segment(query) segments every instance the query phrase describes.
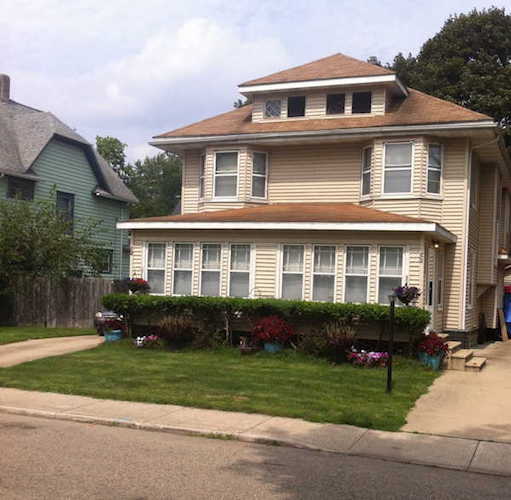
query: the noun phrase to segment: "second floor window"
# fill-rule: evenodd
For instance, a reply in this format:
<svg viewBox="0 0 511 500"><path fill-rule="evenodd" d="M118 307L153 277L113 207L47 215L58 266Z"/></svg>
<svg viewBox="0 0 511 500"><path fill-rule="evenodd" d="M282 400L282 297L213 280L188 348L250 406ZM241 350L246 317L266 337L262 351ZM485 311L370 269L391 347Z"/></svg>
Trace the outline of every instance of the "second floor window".
<svg viewBox="0 0 511 500"><path fill-rule="evenodd" d="M260 198L266 198L267 172L267 153L255 152L253 154L252 177L252 196Z"/></svg>
<svg viewBox="0 0 511 500"><path fill-rule="evenodd" d="M442 162L442 149L440 145L429 145L428 150L428 167L427 190L428 193L439 194L441 186Z"/></svg>
<svg viewBox="0 0 511 500"><path fill-rule="evenodd" d="M306 99L305 96L294 96L288 97L287 106L287 117L301 117L305 116Z"/></svg>
<svg viewBox="0 0 511 500"><path fill-rule="evenodd" d="M352 97L352 114L363 113L370 113L372 104L372 92L353 92Z"/></svg>
<svg viewBox="0 0 511 500"><path fill-rule="evenodd" d="M13 177L8 177L7 196L9 198L29 201L33 200L35 183L32 181L25 179Z"/></svg>
<svg viewBox="0 0 511 500"><path fill-rule="evenodd" d="M372 161L372 157L373 147L367 147L363 149L362 160L361 188L362 195L366 195L370 194L371 190L371 177Z"/></svg>
<svg viewBox="0 0 511 500"><path fill-rule="evenodd" d="M237 197L238 165L238 152L217 152L215 155L215 171L214 194L215 197Z"/></svg>
<svg viewBox="0 0 511 500"><path fill-rule="evenodd" d="M326 110L326 114L330 115L333 114L344 114L345 110L345 94L327 94Z"/></svg>
<svg viewBox="0 0 511 500"><path fill-rule="evenodd" d="M73 228L74 212L74 194L58 191L56 193L56 205L57 211L60 216L64 221L68 223L69 227L68 228L69 232L72 232Z"/></svg>
<svg viewBox="0 0 511 500"><path fill-rule="evenodd" d="M384 193L411 193L412 166L412 143L387 143L385 146L384 184Z"/></svg>
<svg viewBox="0 0 511 500"><path fill-rule="evenodd" d="M199 182L199 198L203 198L205 194L205 163L206 157L205 155L201 155L200 161Z"/></svg>
<svg viewBox="0 0 511 500"><path fill-rule="evenodd" d="M265 102L264 110L264 114L265 118L280 118L281 116L281 100L279 99L270 99Z"/></svg>

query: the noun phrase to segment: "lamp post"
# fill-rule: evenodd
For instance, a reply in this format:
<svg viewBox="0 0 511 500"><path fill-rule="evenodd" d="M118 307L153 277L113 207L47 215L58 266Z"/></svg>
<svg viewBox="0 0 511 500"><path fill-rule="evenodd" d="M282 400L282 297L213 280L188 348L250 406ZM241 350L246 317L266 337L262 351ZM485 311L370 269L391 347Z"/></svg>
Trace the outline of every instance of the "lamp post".
<svg viewBox="0 0 511 500"><path fill-rule="evenodd" d="M392 370L393 354L394 332L395 308L395 301L396 297L395 294L390 294L388 297L390 303L389 316L389 331L388 352L387 375L387 383L386 392L389 393L392 391Z"/></svg>

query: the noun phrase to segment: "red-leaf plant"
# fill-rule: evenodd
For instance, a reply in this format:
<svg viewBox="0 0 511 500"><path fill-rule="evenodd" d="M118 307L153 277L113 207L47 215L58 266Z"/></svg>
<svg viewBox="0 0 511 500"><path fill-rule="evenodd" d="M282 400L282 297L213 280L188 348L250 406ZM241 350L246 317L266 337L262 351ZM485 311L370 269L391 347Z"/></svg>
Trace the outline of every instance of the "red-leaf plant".
<svg viewBox="0 0 511 500"><path fill-rule="evenodd" d="M252 334L257 340L270 343L277 343L283 345L295 334L293 327L277 315L273 315L260 319L253 329Z"/></svg>
<svg viewBox="0 0 511 500"><path fill-rule="evenodd" d="M436 356L440 354L444 354L448 351L448 346L444 339L438 336L436 333L432 332L424 337L418 345L418 351L423 352L431 356Z"/></svg>

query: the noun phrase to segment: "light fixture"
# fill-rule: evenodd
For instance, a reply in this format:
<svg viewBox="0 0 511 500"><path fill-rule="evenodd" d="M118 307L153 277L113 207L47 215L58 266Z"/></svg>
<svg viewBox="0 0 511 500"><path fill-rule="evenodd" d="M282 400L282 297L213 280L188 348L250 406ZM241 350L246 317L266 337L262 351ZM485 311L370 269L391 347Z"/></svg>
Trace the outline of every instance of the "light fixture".
<svg viewBox="0 0 511 500"><path fill-rule="evenodd" d="M433 247L434 249L438 249L440 247L440 243L437 241L433 241L432 244L433 242Z"/></svg>

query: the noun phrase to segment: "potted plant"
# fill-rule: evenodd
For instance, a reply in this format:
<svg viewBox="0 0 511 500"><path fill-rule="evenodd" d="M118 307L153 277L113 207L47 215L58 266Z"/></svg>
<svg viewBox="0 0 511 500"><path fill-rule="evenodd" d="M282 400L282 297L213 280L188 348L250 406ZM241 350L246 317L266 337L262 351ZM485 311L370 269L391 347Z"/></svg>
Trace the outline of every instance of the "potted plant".
<svg viewBox="0 0 511 500"><path fill-rule="evenodd" d="M294 334L294 330L288 323L278 316L273 315L261 319L255 326L252 333L255 339L256 339L264 344L264 349L268 352L274 353L282 350L284 346Z"/></svg>
<svg viewBox="0 0 511 500"><path fill-rule="evenodd" d="M127 283L129 291L134 294L145 294L149 292L150 288L150 287L149 283L145 280L141 278L129 278Z"/></svg>
<svg viewBox="0 0 511 500"><path fill-rule="evenodd" d="M432 332L425 336L418 345L418 356L422 363L430 367L434 370L439 370L443 358L447 352L448 346L446 342L434 332Z"/></svg>
<svg viewBox="0 0 511 500"><path fill-rule="evenodd" d="M124 321L116 318L111 319L107 319L104 323L104 336L105 342L109 342L116 341L120 340L123 336L126 328Z"/></svg>
<svg viewBox="0 0 511 500"><path fill-rule="evenodd" d="M419 298L421 294L420 290L417 287L405 285L401 286L394 289L394 293L401 303L407 306L414 302Z"/></svg>

